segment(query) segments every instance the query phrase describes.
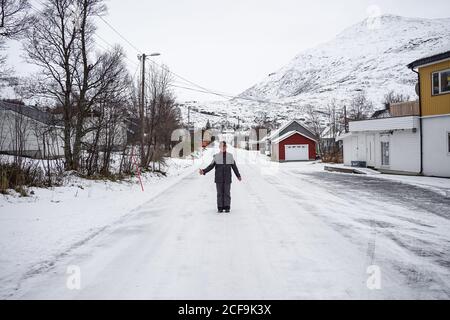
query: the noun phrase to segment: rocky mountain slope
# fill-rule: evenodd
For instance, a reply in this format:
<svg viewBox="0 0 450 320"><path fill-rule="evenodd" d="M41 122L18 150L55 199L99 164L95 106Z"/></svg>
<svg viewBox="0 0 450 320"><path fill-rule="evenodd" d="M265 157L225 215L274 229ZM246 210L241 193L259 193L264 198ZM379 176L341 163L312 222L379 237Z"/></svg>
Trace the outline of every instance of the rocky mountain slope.
<svg viewBox="0 0 450 320"><path fill-rule="evenodd" d="M263 81L243 92L239 97L246 99L254 99L260 102L237 99L224 102L204 103L193 107L201 113L193 113L191 119L195 120L197 115L202 123L211 117L208 112L214 112L218 117L212 117L212 121L226 118L235 120L239 116L241 122L251 121L257 112L264 111L270 116L282 119L305 118L305 106L311 105L320 111L334 98L340 105L347 104L361 91L365 92L376 108L381 108L384 95L391 90L407 95L416 100L415 87L417 75L405 66L411 62L419 58L450 50L450 18L438 19L409 18L391 15L384 15L374 19L367 19L346 29L330 41L300 53L289 63ZM271 102L264 103L260 100Z"/></svg>

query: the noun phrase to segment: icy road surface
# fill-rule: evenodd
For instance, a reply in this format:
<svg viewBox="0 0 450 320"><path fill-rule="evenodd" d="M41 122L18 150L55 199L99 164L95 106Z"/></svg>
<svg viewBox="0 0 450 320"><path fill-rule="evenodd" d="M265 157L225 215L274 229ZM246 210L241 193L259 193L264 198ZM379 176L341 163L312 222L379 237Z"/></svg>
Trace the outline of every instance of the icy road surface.
<svg viewBox="0 0 450 320"><path fill-rule="evenodd" d="M238 151L237 160L243 179L242 183L235 181L232 187L232 213L218 215L215 211L215 189L212 173L203 178L194 172L184 178L176 185L69 252L63 253L45 268L28 274L6 298L57 299L271 299L401 299L450 298L450 200L447 195L398 182L370 177L322 172L321 167L305 163L292 163L269 167L253 158L246 151ZM81 290L69 290L66 285L69 276L66 269L70 266L80 267ZM380 289L369 288L367 282L371 275L367 271L371 265L380 270Z"/></svg>

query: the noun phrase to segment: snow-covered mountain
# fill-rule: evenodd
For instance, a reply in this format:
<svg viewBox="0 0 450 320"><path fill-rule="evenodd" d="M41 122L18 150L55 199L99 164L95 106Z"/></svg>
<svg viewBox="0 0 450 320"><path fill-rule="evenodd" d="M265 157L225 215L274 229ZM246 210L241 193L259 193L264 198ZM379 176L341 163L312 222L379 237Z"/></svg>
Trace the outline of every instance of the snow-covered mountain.
<svg viewBox="0 0 450 320"><path fill-rule="evenodd" d="M411 99L416 99L415 88L418 76L407 68L407 64L419 58L450 50L450 18L438 19L409 18L391 15L384 15L377 18L366 19L348 28L336 36L333 40L302 52L286 65L263 81L243 92L236 100L191 104L191 120L200 126L205 124L208 118L212 123L227 121L237 123L238 116L241 124L251 124L257 112L264 111L270 118L277 118L280 122L294 118L302 120L307 117L304 106L311 105L318 110L325 108L331 99L336 99L339 105L347 104L363 89L376 108L382 108L382 101L385 94L392 90L398 93L409 95ZM183 115L187 116L187 107L183 110ZM246 98L260 101L259 102L246 100Z"/></svg>
<svg viewBox="0 0 450 320"><path fill-rule="evenodd" d="M273 74L265 80L242 93L241 97L275 100L293 100L319 106L330 99L347 100L361 90L365 90L368 96L376 105L380 103L384 95L390 90L408 94L414 99L415 95L414 85L417 81L417 76L406 67L407 64L419 58L440 52L450 50L450 18L438 19L407 18L393 15L384 15L377 18L370 18L348 28L338 35L333 40L301 53L283 68Z"/></svg>

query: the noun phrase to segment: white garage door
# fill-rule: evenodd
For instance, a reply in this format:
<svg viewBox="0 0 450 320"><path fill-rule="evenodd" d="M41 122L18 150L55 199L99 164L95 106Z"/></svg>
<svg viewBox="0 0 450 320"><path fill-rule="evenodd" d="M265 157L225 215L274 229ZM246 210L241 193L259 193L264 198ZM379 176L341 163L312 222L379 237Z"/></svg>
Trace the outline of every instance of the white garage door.
<svg viewBox="0 0 450 320"><path fill-rule="evenodd" d="M285 145L285 160L288 161L294 161L309 160L309 145L305 144L307 145Z"/></svg>

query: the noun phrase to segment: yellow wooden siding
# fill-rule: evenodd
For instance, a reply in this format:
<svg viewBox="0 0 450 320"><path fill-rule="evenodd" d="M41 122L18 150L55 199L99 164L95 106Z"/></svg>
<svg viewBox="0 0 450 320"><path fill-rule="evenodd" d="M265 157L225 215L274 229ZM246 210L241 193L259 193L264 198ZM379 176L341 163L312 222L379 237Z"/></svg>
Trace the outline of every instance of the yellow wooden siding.
<svg viewBox="0 0 450 320"><path fill-rule="evenodd" d="M438 71L450 69L450 59L439 63L428 66L423 67L419 67L420 78L421 84L421 92L422 112L423 116L427 116L445 114L450 114L450 93L438 95L432 95L432 73Z"/></svg>

